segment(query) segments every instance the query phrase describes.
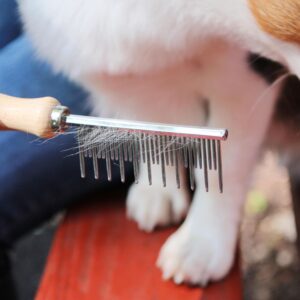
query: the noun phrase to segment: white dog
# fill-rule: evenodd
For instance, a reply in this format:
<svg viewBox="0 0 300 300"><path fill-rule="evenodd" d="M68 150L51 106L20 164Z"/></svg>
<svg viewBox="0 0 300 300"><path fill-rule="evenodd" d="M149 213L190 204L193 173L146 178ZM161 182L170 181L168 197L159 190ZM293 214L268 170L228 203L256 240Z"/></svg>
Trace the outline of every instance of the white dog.
<svg viewBox="0 0 300 300"><path fill-rule="evenodd" d="M250 175L272 114L273 107L280 91L280 84L269 85L248 66L248 50L280 62L300 77L300 0L226 0L121 0L19 0L21 13L25 28L37 50L38 55L50 62L56 70L62 72L83 85L92 93L95 110L100 114L111 114L119 118L229 128L230 138L223 147L224 193L219 194L217 182L211 181L209 194L200 187L196 189L190 209L188 193L184 187L178 191L172 170L167 169L168 185L163 189L160 178L160 169L153 169L153 186L148 186L145 166L141 165L140 183L131 187L127 201L128 216L136 221L141 229L151 232L156 226L179 222L188 213L182 225L163 245L157 261L165 279L172 279L177 283L205 284L209 281L221 279L229 270L233 261L242 209ZM202 173L195 171L196 183L202 184ZM203 105L207 100L209 104L209 115L205 115Z"/></svg>

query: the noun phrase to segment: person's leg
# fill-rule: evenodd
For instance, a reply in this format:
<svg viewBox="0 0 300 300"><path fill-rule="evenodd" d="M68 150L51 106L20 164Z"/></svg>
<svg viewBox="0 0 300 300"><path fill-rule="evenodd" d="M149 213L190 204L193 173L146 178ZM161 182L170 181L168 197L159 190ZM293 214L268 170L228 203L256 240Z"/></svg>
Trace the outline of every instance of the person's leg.
<svg viewBox="0 0 300 300"><path fill-rule="evenodd" d="M45 143L35 142L35 138L22 133L0 131L0 251L0 299L15 299L15 291L10 270L10 263L7 250L20 235L26 232L63 207L78 193L86 191L95 187L96 182L86 181L79 182L76 167L75 157L68 159L64 157L68 155L61 150L73 147L73 141L71 136ZM34 59L29 43L22 37L15 40L0 50L0 92L23 97L30 97L50 95L60 98L78 112L87 113L84 102L87 95L78 88L73 86L64 79L53 75L48 67ZM72 178L75 178L74 189L69 185L72 185Z"/></svg>
<svg viewBox="0 0 300 300"><path fill-rule="evenodd" d="M6 248L0 247L0 298L3 299L8 300L12 300L16 299L16 293L13 279L12 279L10 263L10 259Z"/></svg>
<svg viewBox="0 0 300 300"><path fill-rule="evenodd" d="M20 34L21 30L21 27L18 14L16 1L14 0L0 0L0 48L4 47L6 45Z"/></svg>
<svg viewBox="0 0 300 300"><path fill-rule="evenodd" d="M107 184L104 177L99 181L94 180L91 173L86 180L80 179L78 159L76 155L69 155L73 152L64 150L76 147L73 135L66 135L47 141L38 140L34 137L23 133L11 132L0 132L0 139L0 186L0 244L10 246L18 237L48 218L71 202L88 192ZM59 76L54 76L46 65L36 61L32 54L32 50L26 38L20 37L10 45L0 52L0 92L22 97L36 97L48 95L56 97L61 100L63 104L69 106L73 112L84 114L88 113L86 98L87 96L83 91L71 84L65 79ZM117 177L119 172L113 172Z"/></svg>
<svg viewBox="0 0 300 300"><path fill-rule="evenodd" d="M64 135L48 141L43 141L25 133L0 131L0 138L0 281L0 299L15 299L7 251L19 237L40 224L84 195L97 189L110 186L102 173L100 180L93 180L91 167L87 179L81 179L77 155L69 155L77 151L64 151L77 146L73 135ZM54 75L49 67L35 59L30 44L24 37L19 37L0 51L0 92L21 97L29 97L52 96L57 98L65 105L69 106L73 113L88 114L87 94L79 88L69 82L63 77ZM118 177L119 171L113 170L114 177ZM105 166L100 163L100 170L105 170Z"/></svg>

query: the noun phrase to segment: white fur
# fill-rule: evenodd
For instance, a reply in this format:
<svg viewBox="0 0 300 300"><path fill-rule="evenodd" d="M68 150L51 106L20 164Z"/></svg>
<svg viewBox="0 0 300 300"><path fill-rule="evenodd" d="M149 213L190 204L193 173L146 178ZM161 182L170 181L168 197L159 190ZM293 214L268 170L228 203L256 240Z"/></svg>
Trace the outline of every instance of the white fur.
<svg viewBox="0 0 300 300"><path fill-rule="evenodd" d="M161 167L156 165L152 165L152 187L148 183L147 168L144 164L141 168L141 175L139 179L140 183L132 185L129 191L127 199L127 216L132 219L136 220L141 230L150 231L154 230L158 226L164 226L178 223L186 216L189 206L190 199L187 190L184 184L180 190L177 189L174 169L170 167L166 167L167 186L165 188L162 186L161 171ZM183 170L181 170L181 181L185 178Z"/></svg>
<svg viewBox="0 0 300 300"><path fill-rule="evenodd" d="M21 10L26 29L33 41L40 55L53 63L57 70L61 70L74 77L93 72L114 74L127 73L137 73L165 67L194 56L201 51L201 45L209 38L223 37L239 42L241 46L253 51L258 52L286 63L293 69L295 63L289 62L289 52L281 46L285 43L278 40L261 31L252 16L247 4L247 0L227 0L225 6L223 0L175 0L171 1L151 0L128 0L124 1L88 0L50 0L19 0ZM298 56L293 58L300 63L299 51ZM299 50L296 45L292 47Z"/></svg>
<svg viewBox="0 0 300 300"><path fill-rule="evenodd" d="M188 0L163 1L159 0L64 0L19 0L25 27L37 49L39 55L52 63L56 69L85 85L92 92L96 110L105 114L113 114L117 117L185 124L227 127L230 133L229 141L225 143L223 152L225 187L223 195L218 192L216 177L211 178L209 195L202 191L203 175L196 171L197 186L192 205L187 217L181 228L167 240L159 255L158 265L162 270L164 278L173 278L177 283L188 282L202 284L222 278L229 270L233 259L242 207L249 177L268 124L280 85L269 88L264 81L250 70L246 62L247 49L258 52L283 63L291 68L296 74L300 75L300 63L299 48L276 39L261 31L252 16L245 0ZM140 184L131 188L127 203L129 216L137 221L140 228L148 231L157 226L180 220L187 210L188 198L185 189L178 191L169 173L167 186L164 190L155 178L152 190L147 185L145 166L141 165ZM207 125L202 107L203 99L209 99L211 113ZM154 178L160 177L160 170L154 169Z"/></svg>

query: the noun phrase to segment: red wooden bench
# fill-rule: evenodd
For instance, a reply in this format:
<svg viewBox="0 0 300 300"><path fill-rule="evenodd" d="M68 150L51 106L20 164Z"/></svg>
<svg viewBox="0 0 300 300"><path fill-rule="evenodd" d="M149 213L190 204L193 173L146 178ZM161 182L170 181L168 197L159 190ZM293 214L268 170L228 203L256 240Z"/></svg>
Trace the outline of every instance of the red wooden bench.
<svg viewBox="0 0 300 300"><path fill-rule="evenodd" d="M154 266L160 247L174 229L163 229L150 234L139 231L135 223L127 220L125 216L124 201L120 201L118 196L106 196L100 201L96 202L70 210L57 231L37 295L36 300L135 300L161 299L186 300L238 300L242 299L241 276L238 261L228 277L221 282L210 284L207 288L201 289L197 287L192 288L184 285L176 286L172 281L163 281L159 270Z"/></svg>

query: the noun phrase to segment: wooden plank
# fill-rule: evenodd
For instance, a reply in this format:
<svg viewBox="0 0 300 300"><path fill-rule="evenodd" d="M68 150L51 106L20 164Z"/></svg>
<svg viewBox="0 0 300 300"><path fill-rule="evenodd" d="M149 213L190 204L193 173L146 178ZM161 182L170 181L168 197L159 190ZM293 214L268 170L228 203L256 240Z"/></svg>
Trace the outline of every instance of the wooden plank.
<svg viewBox="0 0 300 300"><path fill-rule="evenodd" d="M139 231L135 223L127 220L125 214L124 201L106 200L70 211L57 231L44 273L40 287L35 300L113 300L168 299L215 300L222 299L238 300L242 299L241 278L237 263L230 276L218 283L209 285L206 289L188 287L184 285L178 287L170 281L164 282L161 278L161 272L154 266L160 248L164 241L176 229L172 228L157 231L150 234Z"/></svg>

